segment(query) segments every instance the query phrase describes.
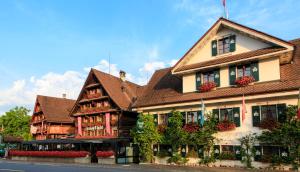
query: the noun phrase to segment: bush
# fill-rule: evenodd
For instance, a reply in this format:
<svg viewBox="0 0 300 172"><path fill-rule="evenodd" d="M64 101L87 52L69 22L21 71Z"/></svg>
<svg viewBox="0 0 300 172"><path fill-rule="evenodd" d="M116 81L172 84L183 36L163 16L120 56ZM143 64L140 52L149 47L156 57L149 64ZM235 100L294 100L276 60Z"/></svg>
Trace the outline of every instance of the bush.
<svg viewBox="0 0 300 172"><path fill-rule="evenodd" d="M86 151L24 151L14 150L10 150L9 152L9 156L21 156L38 157L56 157L69 158L82 157L86 157L90 153Z"/></svg>
<svg viewBox="0 0 300 172"><path fill-rule="evenodd" d="M168 163L174 163L179 165L184 164L188 162L188 159L183 157L181 157L181 155L177 153L175 153L172 157L168 159Z"/></svg>
<svg viewBox="0 0 300 172"><path fill-rule="evenodd" d="M220 152L219 159L222 160L235 160L236 158L235 159L235 154L230 152L222 152L221 154Z"/></svg>
<svg viewBox="0 0 300 172"><path fill-rule="evenodd" d="M113 156L114 154L114 152L112 151L97 151L96 154L97 157L107 158Z"/></svg>

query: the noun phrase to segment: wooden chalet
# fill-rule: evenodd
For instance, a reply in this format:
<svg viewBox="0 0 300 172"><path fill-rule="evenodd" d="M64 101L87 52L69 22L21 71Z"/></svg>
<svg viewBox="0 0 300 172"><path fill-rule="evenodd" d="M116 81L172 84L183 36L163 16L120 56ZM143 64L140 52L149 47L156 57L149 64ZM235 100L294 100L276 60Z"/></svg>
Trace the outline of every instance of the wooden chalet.
<svg viewBox="0 0 300 172"><path fill-rule="evenodd" d="M33 136L35 140L42 140L51 139L66 138L67 136L74 135L74 126L73 119L69 115L71 109L75 103L75 100L71 100L71 99L51 97L38 95L36 101L31 121L31 127L30 131Z"/></svg>
<svg viewBox="0 0 300 172"><path fill-rule="evenodd" d="M116 158L117 163L126 163L126 161L131 161L127 157L132 157L134 155L126 153L126 147L130 147L130 129L135 125L137 117L137 113L131 111L131 106L141 91L142 86L126 81L125 77L126 73L120 70L120 76L119 78L103 72L93 69L92 68L82 89L76 102L71 112L71 116L74 117L75 125L75 138L80 139L89 140L95 144L93 147L92 154L97 151L108 150L112 150L116 152L117 160Z"/></svg>

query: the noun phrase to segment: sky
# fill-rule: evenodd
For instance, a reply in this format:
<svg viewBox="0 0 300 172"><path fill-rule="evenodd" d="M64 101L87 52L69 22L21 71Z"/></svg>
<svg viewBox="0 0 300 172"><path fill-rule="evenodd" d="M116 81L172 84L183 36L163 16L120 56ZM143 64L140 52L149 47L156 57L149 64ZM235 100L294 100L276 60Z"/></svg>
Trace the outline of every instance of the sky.
<svg viewBox="0 0 300 172"><path fill-rule="evenodd" d="M107 72L110 64L110 73L117 76L120 69L127 72L127 79L141 85L146 84L155 70L174 65L185 53L207 30L219 18L225 14L220 0L96 0L0 0L0 115L16 106L24 106L32 110L37 94L60 97L66 92L68 98L76 99L88 73L91 67ZM229 13L229 19L242 24L286 40L300 38L300 14L300 0L227 0L227 6Z"/></svg>

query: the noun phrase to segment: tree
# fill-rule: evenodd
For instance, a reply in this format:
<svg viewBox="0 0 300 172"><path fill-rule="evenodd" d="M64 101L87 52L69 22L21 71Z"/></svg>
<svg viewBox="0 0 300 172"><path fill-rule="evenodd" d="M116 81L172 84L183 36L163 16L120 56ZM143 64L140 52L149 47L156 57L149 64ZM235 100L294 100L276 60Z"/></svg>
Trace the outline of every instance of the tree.
<svg viewBox="0 0 300 172"><path fill-rule="evenodd" d="M293 106L289 105L287 109L287 116L286 121L280 124L280 126L270 131L264 131L258 138L259 141L264 144L272 145L276 145L288 148L290 153L288 159L284 159L276 157L273 158L280 162L274 162L276 163L280 163L282 162L287 163L291 163L296 166L300 165L298 164L300 159L300 121L296 118L297 112L297 106Z"/></svg>
<svg viewBox="0 0 300 172"><path fill-rule="evenodd" d="M169 145L172 145L172 150L173 152L177 152L180 146L181 146L187 143L187 141L188 133L183 130L183 117L180 112L176 111L172 111L172 116L168 118L168 125L165 134L164 138L164 142Z"/></svg>
<svg viewBox="0 0 300 172"><path fill-rule="evenodd" d="M138 116L138 120L139 124L132 129L130 133L133 138L134 143L138 144L141 160L145 162L149 162L152 161L153 157L152 145L158 143L161 139L161 137L157 130L156 125L155 127L153 115L147 114L141 114Z"/></svg>
<svg viewBox="0 0 300 172"><path fill-rule="evenodd" d="M29 127L31 116L30 116L27 114L31 111L23 107L16 107L12 109L11 109L2 116L0 118L0 127L4 126L3 127L4 130L2 131L3 135L17 136L21 136L22 137L26 140L29 140L30 138L30 127Z"/></svg>

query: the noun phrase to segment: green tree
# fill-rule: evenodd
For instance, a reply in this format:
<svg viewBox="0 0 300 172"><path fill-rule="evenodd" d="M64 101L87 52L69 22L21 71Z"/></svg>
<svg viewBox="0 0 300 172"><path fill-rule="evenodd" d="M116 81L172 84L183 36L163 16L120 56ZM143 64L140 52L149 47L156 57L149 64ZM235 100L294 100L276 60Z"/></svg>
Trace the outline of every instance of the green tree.
<svg viewBox="0 0 300 172"><path fill-rule="evenodd" d="M258 139L262 144L275 145L276 145L289 148L290 156L286 159L284 159L276 157L277 161L280 161L274 163L280 163L282 162L287 163L291 163L290 162L295 165L295 167L299 165L300 155L300 121L296 118L297 112L297 106L293 106L289 105L287 109L287 120L278 127L271 131L264 131L259 137L258 135Z"/></svg>
<svg viewBox="0 0 300 172"><path fill-rule="evenodd" d="M149 162L153 160L153 156L152 145L158 143L161 139L161 137L157 130L156 125L155 127L153 115L147 114L140 114L138 117L138 121L143 124L138 126L138 125L132 129L130 133L133 138L134 143L138 144L141 160L145 162Z"/></svg>
<svg viewBox="0 0 300 172"><path fill-rule="evenodd" d="M172 114L172 116L168 118L168 124L164 137L164 143L172 146L172 150L173 152L177 152L180 146L185 145L187 142L188 133L183 130L183 117L181 113L177 111L173 111Z"/></svg>
<svg viewBox="0 0 300 172"><path fill-rule="evenodd" d="M4 130L2 131L3 135L18 136L20 136L24 138L25 140L29 140L31 138L30 135L30 125L29 127L31 117L27 114L31 111L23 107L16 107L10 110L0 117L0 127L2 127L3 125Z"/></svg>

